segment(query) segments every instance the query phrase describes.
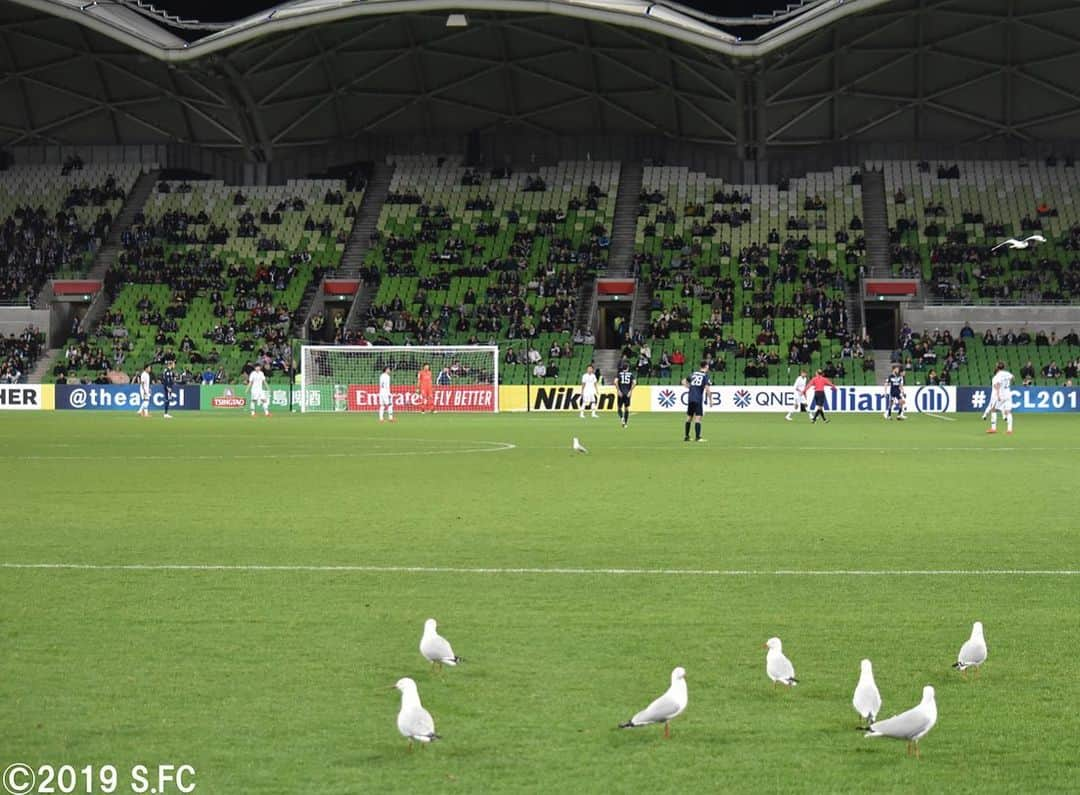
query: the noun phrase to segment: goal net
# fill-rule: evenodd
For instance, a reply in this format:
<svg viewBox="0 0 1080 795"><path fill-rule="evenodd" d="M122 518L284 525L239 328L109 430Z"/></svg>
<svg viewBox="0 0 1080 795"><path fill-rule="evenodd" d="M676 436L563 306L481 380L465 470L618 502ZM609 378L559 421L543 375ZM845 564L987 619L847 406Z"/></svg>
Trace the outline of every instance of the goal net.
<svg viewBox="0 0 1080 795"><path fill-rule="evenodd" d="M377 412L379 406L380 376L386 367L390 368L391 394L394 411L498 412L499 348L491 346L302 346L301 351L301 412ZM431 390L422 389L420 373L425 364L430 368Z"/></svg>

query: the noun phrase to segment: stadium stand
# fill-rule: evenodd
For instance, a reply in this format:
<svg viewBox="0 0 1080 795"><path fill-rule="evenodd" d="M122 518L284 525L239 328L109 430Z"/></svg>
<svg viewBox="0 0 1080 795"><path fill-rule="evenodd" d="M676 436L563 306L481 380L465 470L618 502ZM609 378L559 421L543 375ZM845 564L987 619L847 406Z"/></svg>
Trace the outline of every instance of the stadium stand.
<svg viewBox="0 0 1080 795"><path fill-rule="evenodd" d="M713 361L715 383L785 383L793 379L799 365L823 369L839 382L860 384L873 381L873 358L849 331L847 293L855 278L865 246L861 233L861 192L856 168L844 167L773 185L731 185L683 167L646 166L636 236L635 268L649 292L649 325L630 335L623 352L643 383L668 381L672 370L706 357Z"/></svg>
<svg viewBox="0 0 1080 795"><path fill-rule="evenodd" d="M968 161L958 162L874 161L867 166L884 172L894 276L923 277L934 299L982 303L1036 303L1073 301L1080 295L1080 227L1075 221L1080 202L1080 178L1070 159L1042 161ZM1018 251L1004 247L993 253L990 249L1007 238L1025 239L1033 234L1042 234L1047 241Z"/></svg>
<svg viewBox="0 0 1080 795"><path fill-rule="evenodd" d="M362 336L369 341L398 344L455 344L497 341L505 347L502 376L506 383L523 382L528 378L576 381L593 354L587 337L574 328L581 286L606 267L620 166L614 162L570 161L524 173L498 169L487 173L469 169L455 156L395 156L396 170L378 225L378 240L369 253L363 270L366 282L379 284Z"/></svg>
<svg viewBox="0 0 1080 795"><path fill-rule="evenodd" d="M0 383L12 384L21 382L32 369L41 353L45 340L45 336L39 329L29 325L22 333L4 338L0 337Z"/></svg>
<svg viewBox="0 0 1080 795"><path fill-rule="evenodd" d="M0 302L28 304L50 278L84 276L92 262L95 250L106 237L126 195L145 167L136 163L83 163L78 157L70 157L63 166L27 165L13 166L3 171L0 188Z"/></svg>
<svg viewBox="0 0 1080 795"><path fill-rule="evenodd" d="M905 325L901 333L897 349L891 357L893 363L901 365L913 383L920 383L964 386L989 384L999 360L1015 375L1017 384L1049 386L1075 383L1080 362L1080 336L1074 328L1060 337L1054 332L1005 329L987 329L983 335L978 335L968 325L955 336L947 330L924 330L918 332Z"/></svg>
<svg viewBox="0 0 1080 795"><path fill-rule="evenodd" d="M124 250L106 277L106 288L114 298L99 327L89 334L84 330L70 341L55 373L82 379L110 379L102 370L134 370L145 362L159 363L175 356L181 383L209 379L219 382L242 378L242 369L258 357L278 381L285 378L290 346L289 330L307 285L338 263L363 193L341 180L292 180L281 186L230 186L218 181L167 181L160 183L131 228L123 233Z"/></svg>

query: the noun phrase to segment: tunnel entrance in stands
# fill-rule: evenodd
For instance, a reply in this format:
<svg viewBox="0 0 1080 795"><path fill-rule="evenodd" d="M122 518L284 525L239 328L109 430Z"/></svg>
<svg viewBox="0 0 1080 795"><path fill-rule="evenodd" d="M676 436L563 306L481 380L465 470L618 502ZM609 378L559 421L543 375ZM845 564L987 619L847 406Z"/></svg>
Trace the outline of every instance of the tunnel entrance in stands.
<svg viewBox="0 0 1080 795"><path fill-rule="evenodd" d="M889 350L895 350L898 345L900 327L899 322L899 306L893 302L865 306L866 327L874 349Z"/></svg>
<svg viewBox="0 0 1080 795"><path fill-rule="evenodd" d="M622 347L630 332L630 324L632 304L626 301L620 301L616 300L600 301L598 305L598 326L596 338L596 347L603 349L618 349Z"/></svg>

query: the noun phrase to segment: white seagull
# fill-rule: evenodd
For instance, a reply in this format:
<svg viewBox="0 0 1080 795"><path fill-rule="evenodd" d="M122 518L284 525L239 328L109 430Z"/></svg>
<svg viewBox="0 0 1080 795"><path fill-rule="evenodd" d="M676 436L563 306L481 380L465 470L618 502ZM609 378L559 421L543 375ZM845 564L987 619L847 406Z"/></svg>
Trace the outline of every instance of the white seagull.
<svg viewBox="0 0 1080 795"><path fill-rule="evenodd" d="M683 667L676 667L671 673L671 684L667 691L641 711L636 714L628 721L619 725L620 728L630 728L644 726L663 722L665 727L664 736L670 738L670 721L682 713L688 704L688 693L685 679L686 673Z"/></svg>
<svg viewBox="0 0 1080 795"><path fill-rule="evenodd" d="M974 667L977 675L980 668L987 658L988 651L983 632L983 624L979 621L975 621L973 626L970 638L963 644L958 654L957 662L952 666L962 672L966 672L967 668Z"/></svg>
<svg viewBox="0 0 1080 795"><path fill-rule="evenodd" d="M582 445L577 437L573 437L572 442L572 450L579 453L588 454L588 449Z"/></svg>
<svg viewBox="0 0 1080 795"><path fill-rule="evenodd" d="M872 723L865 737L887 737L907 740L907 752L910 756L913 750L916 757L921 759L918 744L919 740L931 730L937 721L937 711L934 688L928 685L923 688L922 700L918 705L900 714L882 721Z"/></svg>
<svg viewBox="0 0 1080 795"><path fill-rule="evenodd" d="M415 681L409 677L405 677L398 680L392 687L398 689L401 693L401 705L397 718L397 727L402 736L409 740L408 750L412 750L413 740L425 744L438 740L440 736L436 734L434 722L431 714L422 706Z"/></svg>
<svg viewBox="0 0 1080 795"><path fill-rule="evenodd" d="M873 723L881 708L882 700L874 678L871 662L869 659L862 659L860 677L854 692L852 703L858 714L866 721L868 725Z"/></svg>
<svg viewBox="0 0 1080 795"><path fill-rule="evenodd" d="M764 644L769 650L766 657L766 671L768 676L775 684L779 683L789 686L796 686L798 681L795 677L795 671L792 663L782 652L782 644L780 638L772 637Z"/></svg>
<svg viewBox="0 0 1080 795"><path fill-rule="evenodd" d="M444 665L454 666L465 660L455 655L449 642L437 633L437 623L435 619L430 618L425 621L423 634L419 646L420 653L436 668L440 669Z"/></svg>
<svg viewBox="0 0 1080 795"><path fill-rule="evenodd" d="M1011 249L1027 249L1034 243L1041 243L1046 242L1046 238L1040 234L1035 234L1023 239L1009 238L994 246L991 250L991 252L995 251L1000 248L1007 247Z"/></svg>

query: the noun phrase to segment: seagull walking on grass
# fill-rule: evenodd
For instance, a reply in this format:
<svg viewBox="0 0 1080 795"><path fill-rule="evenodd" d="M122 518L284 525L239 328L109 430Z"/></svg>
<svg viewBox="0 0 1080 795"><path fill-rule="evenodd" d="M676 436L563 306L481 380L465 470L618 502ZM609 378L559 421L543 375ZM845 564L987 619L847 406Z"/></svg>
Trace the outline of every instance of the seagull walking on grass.
<svg viewBox="0 0 1080 795"><path fill-rule="evenodd" d="M414 741L421 743L422 746L441 738L436 734L433 716L422 706L415 681L408 677L399 679L392 687L401 692L401 705L397 718L397 727L402 736L409 740L408 748L411 752Z"/></svg>
<svg viewBox="0 0 1080 795"><path fill-rule="evenodd" d="M437 669L441 669L443 665L455 666L464 660L455 655L449 642L437 632L437 623L435 619L430 618L425 621L423 634L419 646L421 654Z"/></svg>
<svg viewBox="0 0 1080 795"><path fill-rule="evenodd" d="M991 250L991 253L1001 248L1006 247L1010 249L1027 249L1034 243L1041 243L1046 242L1046 238L1040 234L1033 234L1028 237L1023 239L1009 238L994 246Z"/></svg>
<svg viewBox="0 0 1080 795"><path fill-rule="evenodd" d="M685 679L686 673L683 667L676 667L671 673L671 683L667 691L641 711L636 714L628 721L619 725L620 728L632 728L660 723L664 723L664 737L670 737L670 721L681 714L685 709L688 703L688 691Z"/></svg>
<svg viewBox="0 0 1080 795"><path fill-rule="evenodd" d="M584 454L588 454L588 449L582 445L577 437L573 437L572 442L572 450Z"/></svg>
<svg viewBox="0 0 1080 795"><path fill-rule="evenodd" d="M795 670L792 663L782 652L782 642L778 637L772 637L764 644L768 651L766 658L766 669L768 677L773 681L774 686L778 683L788 686L794 686L798 684L795 674Z"/></svg>
<svg viewBox="0 0 1080 795"><path fill-rule="evenodd" d="M937 711L934 688L928 685L923 688L922 700L918 705L896 716L870 724L866 737L887 737L907 740L907 755L914 754L917 758L921 758L918 744L920 739L932 729L937 720Z"/></svg>
<svg viewBox="0 0 1080 795"><path fill-rule="evenodd" d="M970 667L974 667L976 675L987 657L988 651L983 632L983 624L977 620L973 625L970 638L963 644L958 654L957 662L952 666L966 675L966 670Z"/></svg>
<svg viewBox="0 0 1080 795"><path fill-rule="evenodd" d="M869 659L862 659L860 677L854 692L852 703L858 714L866 721L868 726L874 722L881 708L882 700L874 678L871 662Z"/></svg>

